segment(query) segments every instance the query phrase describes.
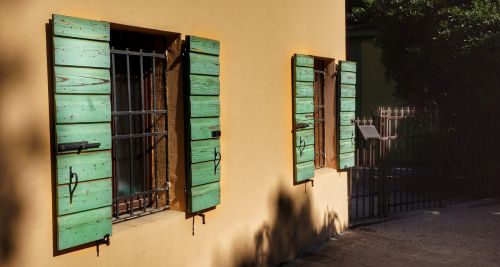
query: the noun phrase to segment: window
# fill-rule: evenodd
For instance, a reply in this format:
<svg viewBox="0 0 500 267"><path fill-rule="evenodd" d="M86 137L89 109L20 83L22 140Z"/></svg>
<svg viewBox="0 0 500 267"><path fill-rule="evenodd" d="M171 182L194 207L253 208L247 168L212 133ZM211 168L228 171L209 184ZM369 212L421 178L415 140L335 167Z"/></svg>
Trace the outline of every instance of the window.
<svg viewBox="0 0 500 267"><path fill-rule="evenodd" d="M337 160L335 151L336 147L336 131L339 128L335 126L336 103L335 98L335 59L299 54L295 54L292 59L292 63L293 69L292 74L293 88L292 103L293 127L292 131L293 135L294 175L294 183L299 184L314 178L314 169L325 167L334 168Z"/></svg>
<svg viewBox="0 0 500 267"><path fill-rule="evenodd" d="M189 213L197 213L214 207L220 203L220 150L219 93L220 89L219 74L219 41L192 36L187 37L188 48L183 59L181 35L176 33L146 29L54 14L51 21L53 54L54 100L55 165L57 233L57 250L61 251L95 242L108 244L113 222L118 222L167 209L185 210ZM188 63L189 79L181 74L182 63ZM184 81L188 83L189 101L183 90ZM186 170L186 149L190 153L189 166ZM189 136L190 150L185 143L187 128ZM189 129L183 121L191 115ZM167 135L168 128L174 130ZM214 171L211 158L216 165ZM205 124L209 121L217 125Z"/></svg>
<svg viewBox="0 0 500 267"><path fill-rule="evenodd" d="M315 168L320 168L325 166L325 113L324 96L325 74L324 60L315 59L314 62L314 126L315 124L314 130L315 144L314 149L315 155L314 160Z"/></svg>
<svg viewBox="0 0 500 267"><path fill-rule="evenodd" d="M111 30L111 65L112 141L113 185L113 217L114 223L168 208L169 204L168 162L167 155L168 148L167 131L167 89L166 85L167 41L164 36L126 31Z"/></svg>

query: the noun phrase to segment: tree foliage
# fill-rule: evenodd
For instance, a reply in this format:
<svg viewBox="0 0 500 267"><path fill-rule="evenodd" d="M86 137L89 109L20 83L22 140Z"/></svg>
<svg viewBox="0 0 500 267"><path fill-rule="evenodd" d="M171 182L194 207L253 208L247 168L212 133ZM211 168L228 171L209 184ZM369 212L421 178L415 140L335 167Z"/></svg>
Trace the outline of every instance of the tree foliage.
<svg viewBox="0 0 500 267"><path fill-rule="evenodd" d="M465 107L482 108L489 110L500 105L500 0L356 0L348 0L347 7L349 25L369 24L378 31L375 41L382 50L382 61L386 68L386 76L397 82L397 96L407 100L412 103L426 104L433 103L450 112L457 112Z"/></svg>

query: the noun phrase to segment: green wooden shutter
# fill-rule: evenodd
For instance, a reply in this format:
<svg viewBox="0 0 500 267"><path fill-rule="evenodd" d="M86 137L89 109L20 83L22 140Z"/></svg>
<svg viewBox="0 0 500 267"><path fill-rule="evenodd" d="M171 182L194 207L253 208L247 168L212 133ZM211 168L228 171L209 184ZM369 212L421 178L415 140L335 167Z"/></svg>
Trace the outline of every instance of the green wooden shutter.
<svg viewBox="0 0 500 267"><path fill-rule="evenodd" d="M314 57L310 56L295 54L293 62L293 125L294 179L296 183L302 182L310 179L314 177L314 142L315 144L314 134Z"/></svg>
<svg viewBox="0 0 500 267"><path fill-rule="evenodd" d="M340 61L338 75L337 106L337 161L338 169L347 169L355 166L355 121L354 123L356 108L356 62Z"/></svg>
<svg viewBox="0 0 500 267"><path fill-rule="evenodd" d="M57 245L58 250L62 250L102 239L111 234L112 172L111 145L111 136L110 71L110 55L109 51L110 29L109 23L69 17L53 14L53 31L55 102L56 161ZM101 144L97 147L78 150L64 150L59 148L63 143L84 142Z"/></svg>
<svg viewBox="0 0 500 267"><path fill-rule="evenodd" d="M220 71L219 60L220 42L193 36L187 36L188 58L189 71L187 76L189 91L187 104L189 117L188 143L188 180L187 184L188 204L188 213L196 213L214 207L220 203L220 170L221 166L220 141L220 105L219 94L220 88L219 77Z"/></svg>

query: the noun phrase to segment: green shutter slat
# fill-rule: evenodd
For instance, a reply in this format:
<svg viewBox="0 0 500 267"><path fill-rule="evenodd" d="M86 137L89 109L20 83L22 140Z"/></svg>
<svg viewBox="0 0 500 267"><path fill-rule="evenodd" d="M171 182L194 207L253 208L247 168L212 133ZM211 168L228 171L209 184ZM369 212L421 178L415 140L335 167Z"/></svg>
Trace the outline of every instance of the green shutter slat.
<svg viewBox="0 0 500 267"><path fill-rule="evenodd" d="M188 76L190 77L190 95L219 95L220 85L219 77L215 76L211 76L199 75L192 74Z"/></svg>
<svg viewBox="0 0 500 267"><path fill-rule="evenodd" d="M216 158L216 153L220 153L220 140L218 139L211 139L209 140L191 141L191 162L194 163L202 162L207 161L212 161Z"/></svg>
<svg viewBox="0 0 500 267"><path fill-rule="evenodd" d="M53 34L57 36L62 36L79 38L86 39L106 41L110 41L110 23L77 18L59 15L53 15Z"/></svg>
<svg viewBox="0 0 500 267"><path fill-rule="evenodd" d="M56 65L71 66L106 68L110 68L110 54L109 43L105 42L77 39L62 37L54 37L54 62Z"/></svg>
<svg viewBox="0 0 500 267"><path fill-rule="evenodd" d="M295 85L296 97L306 97L313 98L314 94L314 87L313 82L295 82Z"/></svg>
<svg viewBox="0 0 500 267"><path fill-rule="evenodd" d="M296 104L295 114L296 112L297 114L304 113L313 113L314 111L314 99L312 98L296 98L295 102Z"/></svg>
<svg viewBox="0 0 500 267"><path fill-rule="evenodd" d="M215 206L219 204L221 200L220 197L220 185L219 181L214 183L206 184L207 185L196 186L191 188L189 196L191 200L189 209L191 213L201 211Z"/></svg>
<svg viewBox="0 0 500 267"><path fill-rule="evenodd" d="M300 66L313 68L314 66L314 59L312 56L302 55L296 55L295 58L295 66Z"/></svg>
<svg viewBox="0 0 500 267"><path fill-rule="evenodd" d="M296 131L296 145L297 147L303 145L314 145L314 130L312 129L310 130L300 130Z"/></svg>
<svg viewBox="0 0 500 267"><path fill-rule="evenodd" d="M296 81L309 82L313 82L314 80L314 70L313 68L305 67L296 67L295 70L295 76Z"/></svg>
<svg viewBox="0 0 500 267"><path fill-rule="evenodd" d="M220 115L220 104L218 96L190 96L190 113L191 117L215 117Z"/></svg>
<svg viewBox="0 0 500 267"><path fill-rule="evenodd" d="M314 129L314 113L307 113L305 114L296 114L295 116L295 120L297 124L299 123L303 123L308 124L308 126L302 129Z"/></svg>
<svg viewBox="0 0 500 267"><path fill-rule="evenodd" d="M342 61L340 63L340 69L341 71L352 72L356 72L356 62Z"/></svg>
<svg viewBox="0 0 500 267"><path fill-rule="evenodd" d="M355 126L353 125L349 126L340 126L340 134L339 138L342 139L347 139L354 138L355 136Z"/></svg>
<svg viewBox="0 0 500 267"><path fill-rule="evenodd" d="M220 70L219 67L219 57L217 56L202 54L190 52L189 54L190 64L190 73L193 74L215 75L219 75Z"/></svg>
<svg viewBox="0 0 500 267"><path fill-rule="evenodd" d="M220 131L220 121L218 117L216 118L193 118L190 120L191 130L191 140L194 140L209 139L213 137L212 133L215 131Z"/></svg>
<svg viewBox="0 0 500 267"><path fill-rule="evenodd" d="M111 230L112 226L111 217L112 216L110 207L105 207L101 208L62 216L57 217L58 227L58 249L61 250L102 239L107 235L111 235Z"/></svg>
<svg viewBox="0 0 500 267"><path fill-rule="evenodd" d="M340 84L340 97L355 97L356 95L356 89L355 85L351 84Z"/></svg>
<svg viewBox="0 0 500 267"><path fill-rule="evenodd" d="M345 84L352 84L350 85L356 84L356 73L350 72L340 72L340 83Z"/></svg>
<svg viewBox="0 0 500 267"><path fill-rule="evenodd" d="M353 139L342 139L344 140L339 140L339 153L343 153L354 152L355 150L355 140Z"/></svg>
<svg viewBox="0 0 500 267"><path fill-rule="evenodd" d="M189 69L188 84L189 95L188 102L190 120L188 133L190 141L187 184L188 190L188 213L200 212L220 204L221 155L220 148L220 101L219 97L220 91L220 64L219 60L220 46L219 41L193 36L187 36Z"/></svg>
<svg viewBox="0 0 500 267"><path fill-rule="evenodd" d="M54 96L54 117L56 141L56 177L57 234L57 249L61 250L100 240L111 234L112 190L111 116L110 50L109 46L110 28L109 23L57 15L53 15ZM96 148L58 152L57 145L64 143L84 142L101 144Z"/></svg>
<svg viewBox="0 0 500 267"><path fill-rule="evenodd" d="M56 125L56 132L57 144L63 143L76 142L87 141L90 143L100 143L100 147L93 149L86 149L86 151L102 150L106 150L111 149L111 128L109 123L93 123L91 124L64 124Z"/></svg>
<svg viewBox="0 0 500 267"><path fill-rule="evenodd" d="M314 145L309 145L302 147L303 146L299 146L295 148L297 157L297 163L300 163L308 161L314 161L315 152L314 149Z"/></svg>
<svg viewBox="0 0 500 267"><path fill-rule="evenodd" d="M55 93L74 94L110 94L111 90L110 78L110 74L109 70L105 69L85 68L56 66L54 69L55 75Z"/></svg>
<svg viewBox="0 0 500 267"><path fill-rule="evenodd" d="M355 119L355 112L340 112L340 126L345 126L352 125L355 123L353 122Z"/></svg>
<svg viewBox="0 0 500 267"><path fill-rule="evenodd" d="M355 111L356 109L356 102L354 98L341 98L340 103L340 110L341 112L346 111Z"/></svg>
<svg viewBox="0 0 500 267"><path fill-rule="evenodd" d="M216 161L209 161L207 162L203 162L199 163L191 164L191 177L192 181L190 185L195 186L216 182L220 180L220 170L221 164Z"/></svg>
<svg viewBox="0 0 500 267"><path fill-rule="evenodd" d="M111 121L111 104L109 95L55 95L56 116L56 123L66 123L99 122L107 122Z"/></svg>
<svg viewBox="0 0 500 267"><path fill-rule="evenodd" d="M112 176L112 164L111 151L107 151L89 152L85 153L63 154L57 155L57 184L60 185L69 183L70 166L72 167L72 171L78 175L79 182L110 177Z"/></svg>
<svg viewBox="0 0 500 267"><path fill-rule="evenodd" d="M301 182L307 180L308 180L314 177L314 161L308 161L310 162L305 162L296 164L296 180L297 182Z"/></svg>
<svg viewBox="0 0 500 267"><path fill-rule="evenodd" d="M349 152L351 153L340 154L339 157L339 168L344 169L349 168L355 166L355 156L354 152Z"/></svg>
<svg viewBox="0 0 500 267"><path fill-rule="evenodd" d="M58 215L63 215L88 210L112 205L112 184L111 177L107 179L97 180L94 181L80 182L70 188L68 185L60 185L57 189L57 199ZM71 196L70 190L74 190Z"/></svg>
<svg viewBox="0 0 500 267"><path fill-rule="evenodd" d="M209 54L215 55L219 55L220 49L220 42L215 40L207 39L199 37L194 36L190 36L189 41L189 47L190 51Z"/></svg>

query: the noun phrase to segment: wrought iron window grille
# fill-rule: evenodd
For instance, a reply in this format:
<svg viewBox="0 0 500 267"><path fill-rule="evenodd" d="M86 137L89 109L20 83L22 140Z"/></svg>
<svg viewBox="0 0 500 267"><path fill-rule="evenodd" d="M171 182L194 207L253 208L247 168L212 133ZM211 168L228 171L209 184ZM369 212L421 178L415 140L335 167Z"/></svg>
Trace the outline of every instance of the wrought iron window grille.
<svg viewBox="0 0 500 267"><path fill-rule="evenodd" d="M110 51L111 56L112 102L113 184L113 222L119 222L167 209L169 205L168 161L167 156L168 147L167 132L167 108L166 77L167 53L157 53L153 51L132 51L127 48L122 50L112 47Z"/></svg>

